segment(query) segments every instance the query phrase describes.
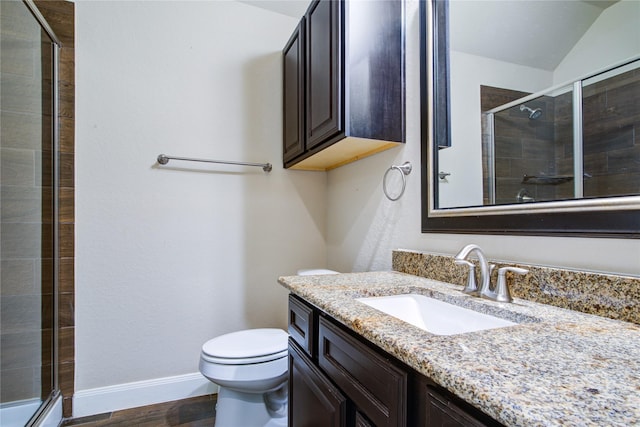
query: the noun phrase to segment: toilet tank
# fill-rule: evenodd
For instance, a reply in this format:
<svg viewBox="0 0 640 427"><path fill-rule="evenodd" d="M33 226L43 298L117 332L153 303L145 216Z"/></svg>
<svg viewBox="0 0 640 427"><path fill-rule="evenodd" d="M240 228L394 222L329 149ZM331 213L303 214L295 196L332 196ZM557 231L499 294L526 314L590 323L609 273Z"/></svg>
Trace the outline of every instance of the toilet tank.
<svg viewBox="0 0 640 427"><path fill-rule="evenodd" d="M325 269L301 269L297 271L297 275L301 276L316 275L322 275L339 274L339 272L333 270Z"/></svg>

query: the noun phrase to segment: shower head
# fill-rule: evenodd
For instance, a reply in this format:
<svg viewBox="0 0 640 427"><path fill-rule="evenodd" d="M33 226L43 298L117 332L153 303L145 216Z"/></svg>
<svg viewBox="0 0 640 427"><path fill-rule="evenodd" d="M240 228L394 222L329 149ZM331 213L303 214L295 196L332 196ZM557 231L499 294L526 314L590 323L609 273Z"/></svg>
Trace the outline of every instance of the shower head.
<svg viewBox="0 0 640 427"><path fill-rule="evenodd" d="M542 114L542 109L538 108L530 112L529 118L533 120L538 119Z"/></svg>
<svg viewBox="0 0 640 427"><path fill-rule="evenodd" d="M521 105L520 106L520 111L528 111L529 113L529 119L534 120L539 118L542 114L542 109L540 108L532 109L523 104Z"/></svg>

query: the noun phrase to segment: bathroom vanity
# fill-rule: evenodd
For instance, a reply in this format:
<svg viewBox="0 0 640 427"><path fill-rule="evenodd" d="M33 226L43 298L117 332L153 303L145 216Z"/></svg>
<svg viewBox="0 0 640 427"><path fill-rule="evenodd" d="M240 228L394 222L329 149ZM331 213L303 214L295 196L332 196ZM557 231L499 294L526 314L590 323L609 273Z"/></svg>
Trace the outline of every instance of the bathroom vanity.
<svg viewBox="0 0 640 427"><path fill-rule="evenodd" d="M289 299L289 319L290 425L357 426L429 426L436 425L459 426L497 426L501 424L472 407L386 352L382 351L343 326L325 312L292 294Z"/></svg>
<svg viewBox="0 0 640 427"><path fill-rule="evenodd" d="M281 277L278 281L290 291L289 312L290 425L303 425L308 422L331 426L354 425L358 426L523 425L615 425L626 426L640 423L640 329L637 325L519 299L510 304L483 300L462 294L460 286L396 272L342 274L333 276ZM403 294L418 294L511 321L517 325L451 335L436 335L364 304L357 298Z"/></svg>

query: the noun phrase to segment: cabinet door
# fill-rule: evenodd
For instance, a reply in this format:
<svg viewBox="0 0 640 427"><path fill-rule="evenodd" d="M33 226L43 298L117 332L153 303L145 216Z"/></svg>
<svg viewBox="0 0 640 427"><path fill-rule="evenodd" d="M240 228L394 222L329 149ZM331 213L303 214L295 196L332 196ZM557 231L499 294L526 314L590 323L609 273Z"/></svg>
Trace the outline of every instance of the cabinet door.
<svg viewBox="0 0 640 427"><path fill-rule="evenodd" d="M384 357L358 341L341 328L322 316L319 320L319 330L318 363L320 367L354 403L360 413L365 415L373 424L379 427L406 426L407 373L393 364L389 358Z"/></svg>
<svg viewBox="0 0 640 427"><path fill-rule="evenodd" d="M346 425L346 411L347 401L340 391L316 368L297 346L289 341L289 425L297 427L341 427Z"/></svg>
<svg viewBox="0 0 640 427"><path fill-rule="evenodd" d="M304 95L305 87L304 83L305 41L304 33L305 27L305 19L303 18L283 50L283 159L285 163L303 153L305 148L304 140L305 134Z"/></svg>
<svg viewBox="0 0 640 427"><path fill-rule="evenodd" d="M503 425L479 411L462 402L457 403L433 387L428 386L426 390L426 425L430 427L498 427Z"/></svg>
<svg viewBox="0 0 640 427"><path fill-rule="evenodd" d="M334 0L316 0L309 8L306 17L306 124L307 131L306 138L306 150L312 149L344 130L344 99L343 94L344 80L344 56L342 26L344 5L343 1Z"/></svg>

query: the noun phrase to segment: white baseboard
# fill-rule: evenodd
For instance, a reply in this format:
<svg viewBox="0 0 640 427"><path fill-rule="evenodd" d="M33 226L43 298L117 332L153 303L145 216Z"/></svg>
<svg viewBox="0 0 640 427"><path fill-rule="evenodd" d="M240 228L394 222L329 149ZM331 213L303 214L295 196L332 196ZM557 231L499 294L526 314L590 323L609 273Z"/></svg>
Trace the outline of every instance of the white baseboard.
<svg viewBox="0 0 640 427"><path fill-rule="evenodd" d="M73 417L76 418L143 406L210 394L217 393L217 386L198 373L183 375L116 385L92 389L76 391L73 397Z"/></svg>

